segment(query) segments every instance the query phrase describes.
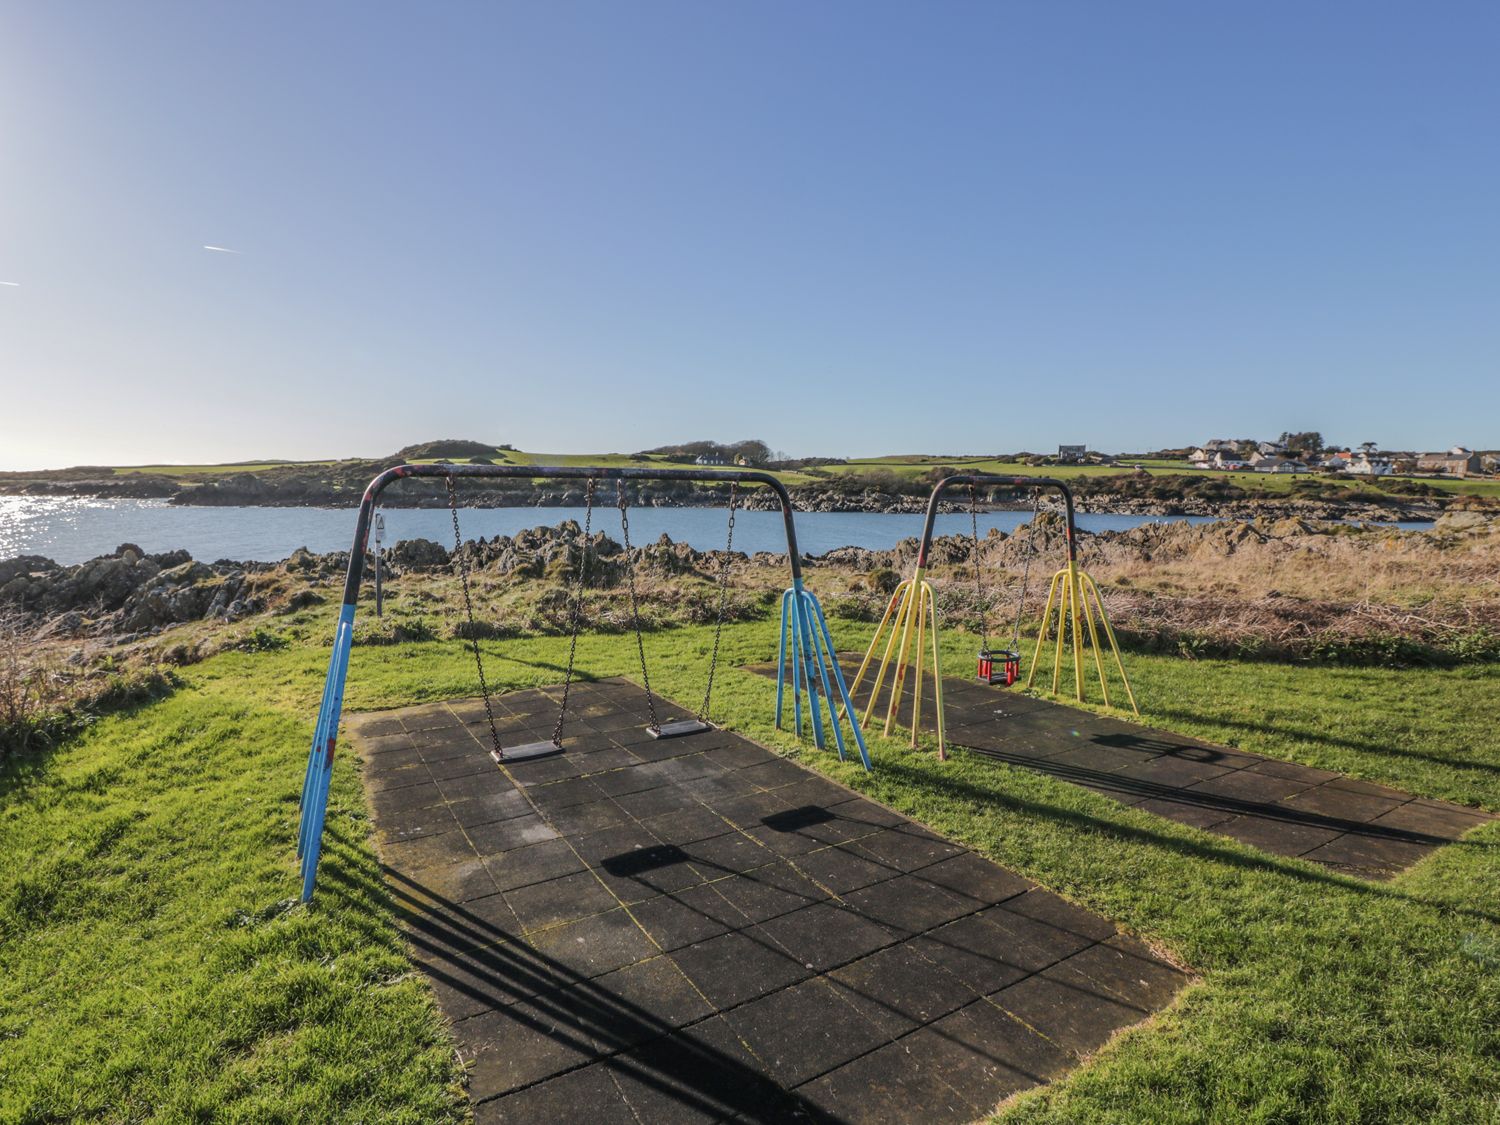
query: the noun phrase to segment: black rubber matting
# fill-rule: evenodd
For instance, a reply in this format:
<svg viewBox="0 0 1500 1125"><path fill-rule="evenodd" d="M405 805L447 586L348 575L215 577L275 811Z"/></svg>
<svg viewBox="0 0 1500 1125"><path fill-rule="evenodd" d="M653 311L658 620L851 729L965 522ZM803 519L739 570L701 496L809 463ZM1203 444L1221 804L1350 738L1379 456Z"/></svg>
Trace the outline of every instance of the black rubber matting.
<svg viewBox="0 0 1500 1125"><path fill-rule="evenodd" d="M1277 855L1300 857L1361 878L1387 879L1492 817L1482 810L1424 798L1329 771L1239 751L1023 694L1022 690L944 677L945 731L950 745L1067 780L1143 810L1230 837ZM921 722L924 730L936 730L930 676L925 678ZM895 719L909 730L913 698L907 689ZM881 707L871 718L870 729L882 730L889 691L882 690ZM856 703L863 708L868 702L869 683L861 687ZM858 665L841 662L851 683ZM775 679L773 665L751 669Z"/></svg>
<svg viewBox="0 0 1500 1125"><path fill-rule="evenodd" d="M981 1118L1006 1096L1066 1072L1118 1030L1166 1004L1187 978L1112 924L824 778L727 731L657 741L644 730L644 694L631 683L575 684L566 754L496 768L478 700L348 717L349 735L362 761L385 871L420 967L437 993L465 1063L477 1122L659 1123L709 1121L963 1122ZM521 744L550 736L557 691L546 689L501 696L497 715L506 741ZM688 717L668 704L662 720Z"/></svg>

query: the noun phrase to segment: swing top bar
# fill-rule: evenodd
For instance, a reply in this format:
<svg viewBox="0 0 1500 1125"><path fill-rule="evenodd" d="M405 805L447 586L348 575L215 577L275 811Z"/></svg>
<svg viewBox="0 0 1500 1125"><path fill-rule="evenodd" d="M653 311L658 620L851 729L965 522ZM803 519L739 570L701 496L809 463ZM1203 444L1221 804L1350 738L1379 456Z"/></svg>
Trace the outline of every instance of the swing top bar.
<svg viewBox="0 0 1500 1125"><path fill-rule="evenodd" d="M790 496L781 481L771 474L757 470L626 467L483 465L436 463L432 464L404 464L385 470L371 481L363 495L357 520L354 549L351 553L342 602L347 606L356 605L375 504L386 487L398 480L410 477L456 478L465 477L514 479L653 480L716 482L765 485L777 495L782 510L792 581L800 588L801 568Z"/></svg>
<svg viewBox="0 0 1500 1125"><path fill-rule="evenodd" d="M957 485L994 486L998 485L1021 488L1055 488L1063 494L1066 510L1066 539L1069 563L1076 562L1076 526L1073 494L1069 486L1061 480L1049 477L1016 476L977 473L973 474L957 474L944 478L935 485L929 498L920 545L917 567L926 567L934 530L934 526L940 500L944 492Z"/></svg>

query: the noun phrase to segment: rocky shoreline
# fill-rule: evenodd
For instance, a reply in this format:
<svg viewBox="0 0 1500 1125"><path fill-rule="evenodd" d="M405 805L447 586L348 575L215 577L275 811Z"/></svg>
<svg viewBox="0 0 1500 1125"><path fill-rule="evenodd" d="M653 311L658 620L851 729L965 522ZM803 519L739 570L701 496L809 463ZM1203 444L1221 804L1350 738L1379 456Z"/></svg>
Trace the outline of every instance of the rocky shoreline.
<svg viewBox="0 0 1500 1125"><path fill-rule="evenodd" d="M303 507L349 509L359 505L363 486L297 477L280 481L245 473L189 486L166 476L147 474L79 479L0 479L0 495L86 497L90 498L161 500L173 505L219 507ZM1376 503L1277 495L1240 499L1185 495L1167 498L1083 493L1076 498L1080 513L1156 516L1195 516L1236 520L1285 517L1352 522L1386 522L1436 519L1447 505L1428 498L1418 502L1391 497ZM927 494L895 492L874 488L852 490L805 486L788 489L798 512L911 514L925 511ZM575 507L584 504L584 489L575 483L539 484L523 481L485 482L464 481L463 503L471 507ZM722 506L727 503L728 487L678 482L636 482L627 486L627 496L634 506ZM381 498L386 507L440 508L448 506L444 487L437 480L413 480ZM774 510L779 506L775 496L763 488L743 493L741 506L754 510ZM981 510L1027 510L1030 503L991 497L980 505ZM966 501L944 502L943 511L966 511ZM1043 509L1056 505L1055 498L1044 498Z"/></svg>
<svg viewBox="0 0 1500 1125"><path fill-rule="evenodd" d="M170 626L203 620L233 622L256 614L302 608L334 597L348 562L347 552L313 553L302 548L280 562L196 561L184 550L148 554L129 542L112 553L70 567L36 554L0 560L0 612L20 613L58 636L107 636L119 641L152 635ZM1494 527L1495 522L1473 512L1442 515L1432 533L1371 530L1285 517L1197 524L1144 525L1129 531L1081 533L1081 549L1092 558L1113 554L1161 560L1169 554L1233 554L1245 543L1326 541L1330 538L1430 541L1437 547L1454 533L1470 534ZM508 577L565 579L578 554L582 532L575 520L465 543L464 556L470 568ZM632 556L641 572L666 579L691 573L716 574L724 557L721 552L698 550L665 536L634 549ZM1062 520L1052 512L1010 534L992 532L985 542L989 566L1019 566L1033 548L1043 553L1062 551ZM903 573L914 563L917 540L907 539L886 550L846 547L803 560L811 570L861 575L890 568ZM417 538L396 543L383 557L389 576L451 569L452 553L441 544ZM594 585L611 586L622 572L625 548L600 531L588 541ZM937 538L930 559L931 566L969 565L971 542L965 535ZM734 552L731 558L750 568L785 566L783 554Z"/></svg>

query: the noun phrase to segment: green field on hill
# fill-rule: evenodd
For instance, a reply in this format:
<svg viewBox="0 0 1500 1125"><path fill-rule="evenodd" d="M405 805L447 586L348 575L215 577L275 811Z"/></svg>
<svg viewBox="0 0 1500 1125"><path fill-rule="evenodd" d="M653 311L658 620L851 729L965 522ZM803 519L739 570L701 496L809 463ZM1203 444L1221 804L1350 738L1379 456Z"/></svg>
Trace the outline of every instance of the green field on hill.
<svg viewBox="0 0 1500 1125"><path fill-rule="evenodd" d="M985 456L946 456L923 454L901 454L856 459L799 470L772 470L788 487L813 486L830 478L869 477L874 484L886 473L897 479L914 480L944 466L958 471L1024 476L1051 476L1066 480L1129 475L1142 469L1150 475L1224 479L1249 492L1286 496L1297 490L1300 482L1315 482L1321 486L1371 488L1371 481L1329 478L1319 474L1270 474L1242 471L1194 469L1188 462L1159 459L1135 459L1107 465L1037 465ZM599 453L551 453L494 448L491 458L497 464L536 466L632 466L697 467L695 461L655 454ZM118 476L154 474L192 483L207 478L244 473L274 473L323 468L362 461L314 460L297 462L263 461L202 465L116 466L112 471ZM1454 495L1500 497L1500 479L1450 479L1423 477L1412 479ZM416 463L439 463L440 457L413 458Z"/></svg>

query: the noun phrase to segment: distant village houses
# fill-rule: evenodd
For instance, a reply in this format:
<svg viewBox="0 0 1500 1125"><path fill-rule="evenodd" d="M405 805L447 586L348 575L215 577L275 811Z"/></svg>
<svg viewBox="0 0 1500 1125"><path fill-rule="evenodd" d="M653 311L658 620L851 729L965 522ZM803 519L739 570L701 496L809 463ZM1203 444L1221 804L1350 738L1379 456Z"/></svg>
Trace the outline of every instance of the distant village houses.
<svg viewBox="0 0 1500 1125"><path fill-rule="evenodd" d="M1421 453L1416 458L1416 468L1418 472L1440 473L1462 477L1483 473L1483 468L1479 455L1462 446L1455 446L1446 452L1440 453Z"/></svg>
<svg viewBox="0 0 1500 1125"><path fill-rule="evenodd" d="M1285 473L1306 472L1310 468L1306 462L1297 458L1284 455L1284 451L1264 452L1259 448L1247 458L1247 464L1259 472ZM1273 443L1260 443L1267 446Z"/></svg>
<svg viewBox="0 0 1500 1125"><path fill-rule="evenodd" d="M1357 451L1333 450L1317 454L1300 455L1279 443L1246 439L1212 439L1193 449L1187 458L1194 467L1204 469L1277 473L1293 473L1317 471L1375 477L1397 474L1439 474L1460 477L1480 475L1492 470L1480 455L1465 447L1456 446L1445 452L1413 453L1381 451L1375 442L1363 442Z"/></svg>

